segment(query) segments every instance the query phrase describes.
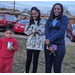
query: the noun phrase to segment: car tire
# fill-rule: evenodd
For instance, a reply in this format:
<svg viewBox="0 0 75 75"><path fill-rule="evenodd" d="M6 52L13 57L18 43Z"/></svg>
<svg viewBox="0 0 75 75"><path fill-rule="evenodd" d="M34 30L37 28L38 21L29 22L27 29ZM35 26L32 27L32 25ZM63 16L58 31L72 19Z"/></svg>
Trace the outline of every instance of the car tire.
<svg viewBox="0 0 75 75"><path fill-rule="evenodd" d="M72 43L73 41L73 35L71 33L71 39L70 37Z"/></svg>

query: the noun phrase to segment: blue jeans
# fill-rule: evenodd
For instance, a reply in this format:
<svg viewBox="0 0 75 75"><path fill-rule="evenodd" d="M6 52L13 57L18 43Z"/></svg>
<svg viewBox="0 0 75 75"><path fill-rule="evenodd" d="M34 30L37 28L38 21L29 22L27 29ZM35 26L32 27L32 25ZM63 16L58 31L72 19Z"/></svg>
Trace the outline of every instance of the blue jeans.
<svg viewBox="0 0 75 75"><path fill-rule="evenodd" d="M45 53L45 66L46 64L45 69L46 74L47 73L51 73L52 66L53 64L54 73L61 73L61 65L66 51L65 44L61 45L57 45L57 50L55 52L56 56L52 55L54 54L49 55L51 51L50 51L46 49L46 44L45 47L44 51Z"/></svg>

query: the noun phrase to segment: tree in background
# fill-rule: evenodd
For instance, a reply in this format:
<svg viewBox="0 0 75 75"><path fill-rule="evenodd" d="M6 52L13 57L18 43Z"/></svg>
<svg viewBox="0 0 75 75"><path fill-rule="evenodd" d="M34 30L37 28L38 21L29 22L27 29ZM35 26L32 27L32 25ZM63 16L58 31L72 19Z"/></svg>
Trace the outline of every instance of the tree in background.
<svg viewBox="0 0 75 75"><path fill-rule="evenodd" d="M71 15L69 11L68 12L68 7L64 6L63 8L64 10L64 14Z"/></svg>
<svg viewBox="0 0 75 75"><path fill-rule="evenodd" d="M28 10L28 8L24 8L22 12L29 14L31 14L31 12L32 11Z"/></svg>
<svg viewBox="0 0 75 75"><path fill-rule="evenodd" d="M5 7L1 8L0 9L1 10L7 10L12 11L12 9L4 8ZM15 11L20 12L18 9L15 9Z"/></svg>

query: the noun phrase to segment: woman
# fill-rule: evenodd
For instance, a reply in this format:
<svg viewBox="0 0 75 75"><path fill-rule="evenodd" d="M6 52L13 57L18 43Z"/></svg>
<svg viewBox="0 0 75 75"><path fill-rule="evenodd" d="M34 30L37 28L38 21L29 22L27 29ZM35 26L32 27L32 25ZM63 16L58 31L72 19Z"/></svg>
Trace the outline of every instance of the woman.
<svg viewBox="0 0 75 75"><path fill-rule="evenodd" d="M38 8L34 7L32 7L31 12L31 18L26 25L25 32L24 30L25 34L29 35L28 39L27 40L26 47L27 45L27 54L26 67L26 73L29 73L30 66L32 58L33 53L34 53L33 60L33 69L32 73L36 73L37 71L38 59L40 51L41 50L43 50L44 46L44 40L43 36L45 32L45 21L44 20L40 18L40 10Z"/></svg>
<svg viewBox="0 0 75 75"><path fill-rule="evenodd" d="M68 24L68 20L67 16L63 15L63 8L62 4L58 3L57 3L55 4L54 4L53 8L52 8L50 16L46 23L45 28L45 38L46 36L45 45L45 57L46 65L45 72L47 73L51 73L52 65L53 63L54 72L57 73L61 73L61 65L66 51L65 46L65 39L64 41L65 36L65 32L67 28Z"/></svg>

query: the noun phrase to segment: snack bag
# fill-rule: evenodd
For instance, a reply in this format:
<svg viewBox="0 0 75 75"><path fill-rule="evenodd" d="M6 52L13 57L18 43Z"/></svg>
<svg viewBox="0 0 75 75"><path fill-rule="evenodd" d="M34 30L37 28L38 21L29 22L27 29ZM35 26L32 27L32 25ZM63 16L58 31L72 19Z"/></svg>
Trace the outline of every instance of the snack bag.
<svg viewBox="0 0 75 75"><path fill-rule="evenodd" d="M7 47L7 49L9 49L13 43L9 41Z"/></svg>

